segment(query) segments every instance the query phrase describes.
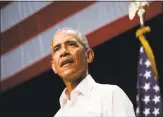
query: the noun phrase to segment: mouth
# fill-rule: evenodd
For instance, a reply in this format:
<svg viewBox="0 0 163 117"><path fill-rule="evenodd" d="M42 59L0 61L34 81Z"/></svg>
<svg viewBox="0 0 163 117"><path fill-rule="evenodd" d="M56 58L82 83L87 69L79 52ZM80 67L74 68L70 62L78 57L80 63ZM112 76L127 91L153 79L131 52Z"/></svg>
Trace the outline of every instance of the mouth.
<svg viewBox="0 0 163 117"><path fill-rule="evenodd" d="M73 59L67 59L63 61L62 61L60 66L62 66L60 67L66 66L75 62L74 61Z"/></svg>

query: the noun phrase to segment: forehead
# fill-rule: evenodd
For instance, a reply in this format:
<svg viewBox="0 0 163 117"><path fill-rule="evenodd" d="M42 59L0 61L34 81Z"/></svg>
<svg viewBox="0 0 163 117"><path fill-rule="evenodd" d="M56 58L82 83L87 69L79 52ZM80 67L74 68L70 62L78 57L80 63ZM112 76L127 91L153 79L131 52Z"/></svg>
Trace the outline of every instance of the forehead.
<svg viewBox="0 0 163 117"><path fill-rule="evenodd" d="M54 36L52 41L52 45L54 45L65 42L68 40L72 40L78 42L80 42L78 38L77 37L77 36L76 32L69 30L62 30L64 31L57 32Z"/></svg>

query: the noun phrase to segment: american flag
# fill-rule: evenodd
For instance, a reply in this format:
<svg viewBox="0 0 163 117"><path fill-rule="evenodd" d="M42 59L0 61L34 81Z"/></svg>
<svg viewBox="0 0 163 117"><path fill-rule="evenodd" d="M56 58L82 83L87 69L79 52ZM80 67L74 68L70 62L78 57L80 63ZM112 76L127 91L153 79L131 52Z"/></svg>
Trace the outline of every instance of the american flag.
<svg viewBox="0 0 163 117"><path fill-rule="evenodd" d="M163 117L162 104L163 104L162 101L160 90L158 82L155 77L155 75L153 71L151 66L151 62L150 62L144 49L142 45L140 48L140 52L138 66L138 74L137 91L138 91L136 99L137 100L137 104L136 113L137 117Z"/></svg>

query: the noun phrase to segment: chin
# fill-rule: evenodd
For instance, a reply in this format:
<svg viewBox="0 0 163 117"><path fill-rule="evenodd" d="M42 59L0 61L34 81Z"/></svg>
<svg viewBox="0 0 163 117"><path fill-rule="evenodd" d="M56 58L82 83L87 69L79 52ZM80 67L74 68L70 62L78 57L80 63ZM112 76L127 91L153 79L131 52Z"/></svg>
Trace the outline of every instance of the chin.
<svg viewBox="0 0 163 117"><path fill-rule="evenodd" d="M66 77L71 77L75 75L76 74L75 70L73 70L69 69L71 70L67 70L63 72L62 72L60 76L63 78Z"/></svg>
<svg viewBox="0 0 163 117"><path fill-rule="evenodd" d="M75 70L74 70L71 69L67 70L61 73L63 74L59 75L62 76L60 77L66 80L66 79L69 80L67 79L71 80L76 78L80 76L81 72L79 70L78 72Z"/></svg>

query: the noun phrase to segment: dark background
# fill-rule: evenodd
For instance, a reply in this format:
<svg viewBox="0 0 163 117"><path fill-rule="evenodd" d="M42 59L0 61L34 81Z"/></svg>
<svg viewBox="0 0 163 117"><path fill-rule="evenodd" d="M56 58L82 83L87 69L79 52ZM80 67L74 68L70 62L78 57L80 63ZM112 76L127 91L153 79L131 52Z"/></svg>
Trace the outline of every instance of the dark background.
<svg viewBox="0 0 163 117"><path fill-rule="evenodd" d="M95 53L95 57L94 62L90 64L89 68L89 72L95 80L100 83L115 84L122 88L130 98L136 108L136 88L137 70L137 66L139 53L139 49L140 45L139 40L135 36L135 31L141 26L138 26L126 32L115 37L109 41L107 41L100 45L94 48L93 49ZM42 73L30 80L24 83L6 91L7 92L1 93L0 100L0 116L3 117L34 117L32 116L39 117L53 117L59 108L59 99L60 95L64 88L64 85L61 79L56 75L55 75L51 69L50 69ZM145 25L151 26L151 32L146 35L147 38L153 50L155 57L158 71L159 75L159 81L161 89L163 95L163 14L161 14L152 19L147 21ZM117 29L112 29L115 30Z"/></svg>

